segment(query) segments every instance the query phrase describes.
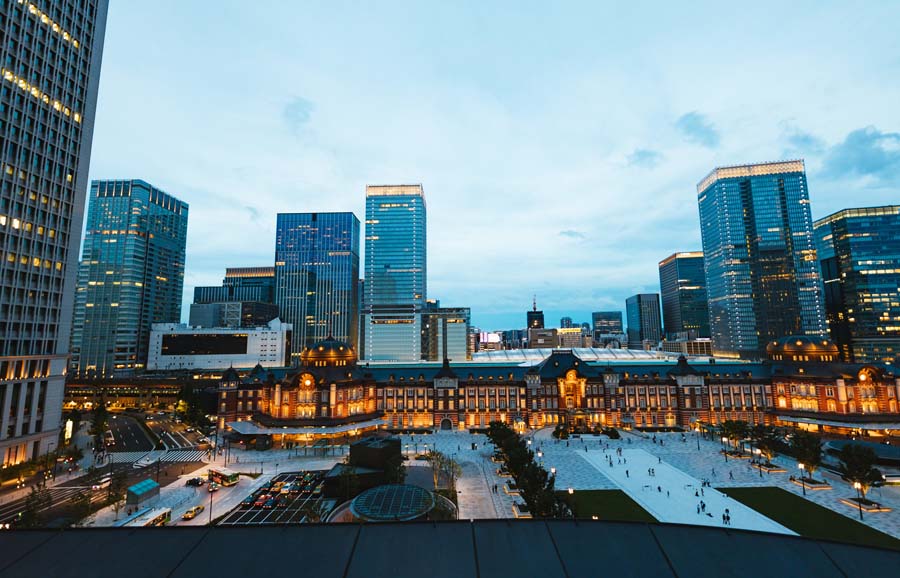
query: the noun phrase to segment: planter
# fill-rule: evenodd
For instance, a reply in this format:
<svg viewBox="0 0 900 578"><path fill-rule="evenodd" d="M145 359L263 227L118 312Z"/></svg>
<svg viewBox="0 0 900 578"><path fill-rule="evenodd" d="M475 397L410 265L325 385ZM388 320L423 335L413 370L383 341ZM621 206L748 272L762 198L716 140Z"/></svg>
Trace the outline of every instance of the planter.
<svg viewBox="0 0 900 578"><path fill-rule="evenodd" d="M520 496L520 491L516 485L508 481L503 487L504 491L507 495L511 495Z"/></svg>
<svg viewBox="0 0 900 578"><path fill-rule="evenodd" d="M875 513L888 512L892 511L891 508L887 507L875 502L869 501L861 501L856 498L840 498L840 502L855 509L860 509L867 513Z"/></svg>
<svg viewBox="0 0 900 578"><path fill-rule="evenodd" d="M760 469L764 472L771 474L772 473L785 473L788 471L781 467L774 464L767 465L765 464L752 464L752 467Z"/></svg>
<svg viewBox="0 0 900 578"><path fill-rule="evenodd" d="M795 478L791 480L792 483L798 486L804 487L809 491L828 490L833 489L831 485L824 481L818 480L805 479L801 482L800 480Z"/></svg>
<svg viewBox="0 0 900 578"><path fill-rule="evenodd" d="M510 478L513 476L512 475L509 471L504 468L501 468L496 470L498 476L504 478Z"/></svg>
<svg viewBox="0 0 900 578"><path fill-rule="evenodd" d="M526 505L517 502L513 504L512 509L515 518L526 519L532 518L532 516Z"/></svg>

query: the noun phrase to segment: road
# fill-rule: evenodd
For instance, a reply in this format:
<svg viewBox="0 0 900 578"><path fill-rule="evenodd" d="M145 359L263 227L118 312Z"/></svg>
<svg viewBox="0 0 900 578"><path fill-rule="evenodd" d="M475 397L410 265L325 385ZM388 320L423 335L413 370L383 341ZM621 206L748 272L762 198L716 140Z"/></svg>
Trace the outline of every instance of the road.
<svg viewBox="0 0 900 578"><path fill-rule="evenodd" d="M152 450L154 446L153 442L137 421L136 419L130 416L122 414L111 414L109 421L109 428L112 432L115 440L115 445L109 447L109 451L120 452L127 452L148 451Z"/></svg>
<svg viewBox="0 0 900 578"><path fill-rule="evenodd" d="M195 431L186 431L189 429L195 429L182 423L178 423L168 415L152 414L147 414L146 423L150 428L160 439L163 443L166 449L196 449L203 444L199 441L203 437L202 433Z"/></svg>
<svg viewBox="0 0 900 578"><path fill-rule="evenodd" d="M107 497L106 489L92 490L92 484L109 473L109 468L104 468L97 472L67 481L48 489L52 500L50 506L41 509L42 512L58 507L74 497L82 491L91 495L91 503L99 503ZM0 523L13 522L24 509L28 494L23 497L0 504ZM132 469L125 466L114 466L114 469Z"/></svg>

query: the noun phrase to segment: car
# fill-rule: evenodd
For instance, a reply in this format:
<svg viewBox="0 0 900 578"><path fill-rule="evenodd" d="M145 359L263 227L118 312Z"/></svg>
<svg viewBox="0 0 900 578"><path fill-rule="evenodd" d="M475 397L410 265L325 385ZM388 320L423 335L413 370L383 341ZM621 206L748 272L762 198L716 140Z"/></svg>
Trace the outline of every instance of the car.
<svg viewBox="0 0 900 578"><path fill-rule="evenodd" d="M189 433L195 431L195 428L192 427L188 427L184 430Z"/></svg>
<svg viewBox="0 0 900 578"><path fill-rule="evenodd" d="M321 494L322 490L322 485L320 484L316 486L312 493L315 496L317 496Z"/></svg>
<svg viewBox="0 0 900 578"><path fill-rule="evenodd" d="M198 441L198 443L205 444L210 442L210 440L206 437L201 437Z"/></svg>
<svg viewBox="0 0 900 578"><path fill-rule="evenodd" d="M188 486L192 486L196 487L203 486L206 482L205 478L199 477L194 477L186 480L185 485Z"/></svg>
<svg viewBox="0 0 900 578"><path fill-rule="evenodd" d="M150 421L155 419L155 416L147 414L145 417L146 420Z"/></svg>
<svg viewBox="0 0 900 578"><path fill-rule="evenodd" d="M198 505L189 509L182 515L182 519L187 520L193 519L200 513L204 511L205 507L202 505Z"/></svg>
<svg viewBox="0 0 900 578"><path fill-rule="evenodd" d="M263 507L270 498L269 494L263 493L258 496L255 501L253 505L255 507Z"/></svg>
<svg viewBox="0 0 900 578"><path fill-rule="evenodd" d="M275 505L277 501L275 498L270 497L263 505L264 510L265 509L271 509L276 506Z"/></svg>
<svg viewBox="0 0 900 578"><path fill-rule="evenodd" d="M220 488L219 484L215 482L213 482L209 484L208 489L209 492L215 492L219 490Z"/></svg>
<svg viewBox="0 0 900 578"><path fill-rule="evenodd" d="M276 507L281 508L285 508L287 507L289 503L289 499L285 497L281 497L276 500Z"/></svg>
<svg viewBox="0 0 900 578"><path fill-rule="evenodd" d="M241 501L240 505L243 506L253 506L255 501L256 501L256 497L255 496L251 494Z"/></svg>

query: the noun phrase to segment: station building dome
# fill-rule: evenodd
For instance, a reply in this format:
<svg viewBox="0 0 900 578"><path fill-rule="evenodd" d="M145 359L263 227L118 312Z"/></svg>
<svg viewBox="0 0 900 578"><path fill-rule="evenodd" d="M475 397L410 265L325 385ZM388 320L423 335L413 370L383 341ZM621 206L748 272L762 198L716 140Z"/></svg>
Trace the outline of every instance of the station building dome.
<svg viewBox="0 0 900 578"><path fill-rule="evenodd" d="M767 345L766 351L769 358L774 361L817 361L824 362L837 361L839 353L837 345L829 339L815 336L787 336L771 342Z"/></svg>
<svg viewBox="0 0 900 578"><path fill-rule="evenodd" d="M303 350L301 354L301 362L303 366L308 368L321 367L335 367L355 365L357 358L356 354L351 345L345 342L337 340L331 336Z"/></svg>

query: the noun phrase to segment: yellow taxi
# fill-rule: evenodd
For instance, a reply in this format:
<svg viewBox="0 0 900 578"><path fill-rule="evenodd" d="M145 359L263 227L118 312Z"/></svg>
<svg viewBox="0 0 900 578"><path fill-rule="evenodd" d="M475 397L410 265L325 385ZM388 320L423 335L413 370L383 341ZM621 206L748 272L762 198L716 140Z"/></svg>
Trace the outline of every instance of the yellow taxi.
<svg viewBox="0 0 900 578"><path fill-rule="evenodd" d="M182 519L187 520L193 519L199 514L204 511L205 507L203 505L199 505L193 507L189 509L183 514Z"/></svg>

